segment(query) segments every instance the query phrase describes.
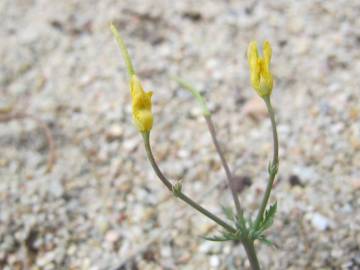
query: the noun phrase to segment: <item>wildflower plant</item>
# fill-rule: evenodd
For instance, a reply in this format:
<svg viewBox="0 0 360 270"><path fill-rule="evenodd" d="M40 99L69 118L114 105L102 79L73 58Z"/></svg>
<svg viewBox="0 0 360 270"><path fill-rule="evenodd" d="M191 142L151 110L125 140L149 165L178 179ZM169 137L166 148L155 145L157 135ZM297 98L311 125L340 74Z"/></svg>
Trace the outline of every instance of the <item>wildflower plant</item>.
<svg viewBox="0 0 360 270"><path fill-rule="evenodd" d="M278 141L276 125L274 113L270 99L273 87L273 80L270 68L270 63L272 54L272 50L269 42L265 41L263 45L263 57L259 56L259 54L256 42L251 42L248 48L248 59L250 70L250 77L251 85L257 93L264 101L268 111L272 126L273 138L273 157L268 166L269 179L255 219L246 217L233 184L233 175L227 163L217 138L216 132L211 115L204 98L197 89L187 82L177 77L173 78L180 86L189 91L194 96L201 107L205 119L215 147L219 156L227 177L227 181L234 203L235 212L232 208L223 207L223 211L227 219L226 221L200 205L182 191L182 183L178 181L174 183L167 178L162 172L157 163L153 155L150 140L150 135L153 124L152 104L151 100L152 92L145 92L133 66L125 44L121 36L113 24L110 28L120 49L122 55L126 65L129 77L130 91L132 98L132 114L135 125L143 137L144 144L148 159L154 171L158 177L170 192L176 197L183 201L196 210L222 227L222 231L219 235L211 236L203 236L204 239L212 241L240 241L244 247L253 270L259 270L260 266L254 245L254 241L258 240L269 245L273 245L271 241L266 238L265 232L273 223L277 208L277 202L267 208L268 202L274 181L277 174L279 165L278 150Z"/></svg>

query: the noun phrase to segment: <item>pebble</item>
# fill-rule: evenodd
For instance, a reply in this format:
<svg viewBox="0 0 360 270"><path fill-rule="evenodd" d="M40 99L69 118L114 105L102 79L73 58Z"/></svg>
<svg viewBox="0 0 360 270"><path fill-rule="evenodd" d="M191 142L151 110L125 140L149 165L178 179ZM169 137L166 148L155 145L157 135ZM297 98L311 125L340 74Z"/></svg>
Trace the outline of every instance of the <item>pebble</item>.
<svg viewBox="0 0 360 270"><path fill-rule="evenodd" d="M113 244L114 243L118 241L120 237L119 233L117 231L111 230L107 232L105 236L105 240L108 242Z"/></svg>
<svg viewBox="0 0 360 270"><path fill-rule="evenodd" d="M122 126L121 126L117 124L114 124L110 126L106 133L106 138L109 142L110 141L116 140L121 138L123 134L123 130Z"/></svg>
<svg viewBox="0 0 360 270"><path fill-rule="evenodd" d="M214 247L214 246L216 243L215 244L209 241L207 241L203 242L199 247L199 250L200 252L205 254L209 254Z"/></svg>
<svg viewBox="0 0 360 270"><path fill-rule="evenodd" d="M38 258L36 262L37 266L42 267L46 267L44 266L48 267L55 258L55 252L52 251L50 252L45 253L42 257Z"/></svg>
<svg viewBox="0 0 360 270"><path fill-rule="evenodd" d="M52 180L49 184L49 193L55 197L59 198L59 197L63 196L64 192L64 188L62 184L60 179L55 179L57 178L53 179Z"/></svg>
<svg viewBox="0 0 360 270"><path fill-rule="evenodd" d="M311 216L311 222L314 228L315 228L320 231L323 231L329 228L330 227L330 223L329 219L322 215L318 213L313 213Z"/></svg>
<svg viewBox="0 0 360 270"><path fill-rule="evenodd" d="M360 178L355 178L351 180L351 185L354 190L360 190Z"/></svg>
<svg viewBox="0 0 360 270"><path fill-rule="evenodd" d="M214 255L210 257L210 263L211 267L215 268L216 269L219 267L220 263L220 258L218 256Z"/></svg>
<svg viewBox="0 0 360 270"><path fill-rule="evenodd" d="M162 257L163 257L167 258L172 256L172 251L170 247L166 246L164 247L162 247L160 251Z"/></svg>
<svg viewBox="0 0 360 270"><path fill-rule="evenodd" d="M293 170L294 174L299 176L300 178L306 182L313 182L318 178L318 174L316 172L314 168L310 167L298 166L294 166Z"/></svg>
<svg viewBox="0 0 360 270"><path fill-rule="evenodd" d="M69 256L73 256L75 253L77 249L75 245L69 245L71 246L67 249L67 253Z"/></svg>
<svg viewBox="0 0 360 270"><path fill-rule="evenodd" d="M101 215L99 215L96 220L97 225L99 230L100 230L101 233L105 233L108 229L110 225L109 226L109 222L108 220L105 216Z"/></svg>
<svg viewBox="0 0 360 270"><path fill-rule="evenodd" d="M259 97L255 96L254 97L247 101L246 102L242 109L241 114L243 115L251 118L258 121L264 118L268 115L265 103Z"/></svg>
<svg viewBox="0 0 360 270"><path fill-rule="evenodd" d="M123 148L128 152L133 152L140 144L141 143L140 140L139 136L135 136L135 137L130 139L124 140L123 144Z"/></svg>

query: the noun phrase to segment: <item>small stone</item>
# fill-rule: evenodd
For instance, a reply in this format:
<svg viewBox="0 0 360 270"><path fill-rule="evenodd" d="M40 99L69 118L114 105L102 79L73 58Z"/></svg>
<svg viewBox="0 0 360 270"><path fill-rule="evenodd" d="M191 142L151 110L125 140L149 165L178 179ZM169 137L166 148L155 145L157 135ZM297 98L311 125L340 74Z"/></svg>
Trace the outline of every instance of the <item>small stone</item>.
<svg viewBox="0 0 360 270"><path fill-rule="evenodd" d="M113 230L106 232L105 240L110 243L114 243L118 241L120 237L119 233L117 231Z"/></svg>
<svg viewBox="0 0 360 270"><path fill-rule="evenodd" d="M0 158L0 167L4 167L8 164L8 160L4 159L5 158Z"/></svg>
<svg viewBox="0 0 360 270"><path fill-rule="evenodd" d="M267 115L267 111L266 106L260 97L256 96L254 96L254 97L247 101L242 109L241 114L242 114L251 118L256 121L258 121L261 119L265 118Z"/></svg>
<svg viewBox="0 0 360 270"><path fill-rule="evenodd" d="M294 34L300 33L303 30L304 26L304 21L301 19L297 17L293 17L290 21L287 26L289 31L290 32Z"/></svg>
<svg viewBox="0 0 360 270"><path fill-rule="evenodd" d="M341 209L340 208L341 212L349 214L352 213L353 209L353 208L350 204L345 204Z"/></svg>
<svg viewBox="0 0 360 270"><path fill-rule="evenodd" d="M59 197L63 196L64 192L64 188L62 184L60 179L55 179L49 183L49 193L50 193L55 197L59 198Z"/></svg>
<svg viewBox="0 0 360 270"><path fill-rule="evenodd" d="M359 119L360 115L360 108L355 107L351 107L353 108L350 108L349 113L350 118L355 121Z"/></svg>
<svg viewBox="0 0 360 270"><path fill-rule="evenodd" d="M104 233L108 230L109 226L109 223L105 216L99 216L96 221L98 229L100 230L100 232Z"/></svg>
<svg viewBox="0 0 360 270"><path fill-rule="evenodd" d="M136 137L129 139L125 141L124 142L124 149L129 152L133 152L140 144L140 141L137 135Z"/></svg>
<svg viewBox="0 0 360 270"><path fill-rule="evenodd" d="M67 254L70 256L74 255L77 249L75 245L71 245L67 250Z"/></svg>
<svg viewBox="0 0 360 270"><path fill-rule="evenodd" d="M188 158L190 156L190 152L186 150L180 149L182 150L179 150L177 154L179 156L177 157L184 158Z"/></svg>
<svg viewBox="0 0 360 270"><path fill-rule="evenodd" d="M251 177L247 176L243 176L235 175L231 178L232 185L234 189L237 193L241 193L244 189L252 185L252 181Z"/></svg>
<svg viewBox="0 0 360 270"><path fill-rule="evenodd" d="M343 250L335 248L331 251L331 253L332 257L337 258L341 258L343 255Z"/></svg>
<svg viewBox="0 0 360 270"><path fill-rule="evenodd" d="M351 136L350 141L350 142L354 150L356 151L360 150L360 140L358 136L355 135Z"/></svg>
<svg viewBox="0 0 360 270"><path fill-rule="evenodd" d="M82 263L82 269L89 269L91 265L91 260L89 258L85 258Z"/></svg>
<svg viewBox="0 0 360 270"><path fill-rule="evenodd" d="M51 263L55 258L55 252L51 252L53 251L45 253L42 257L41 257L37 259L37 266L42 267L44 267Z"/></svg>
<svg viewBox="0 0 360 270"><path fill-rule="evenodd" d="M193 108L190 111L190 117L192 118L196 118L202 116L203 112L201 108L202 107L197 106Z"/></svg>
<svg viewBox="0 0 360 270"><path fill-rule="evenodd" d="M218 269L216 268L218 268L220 264L220 260L218 256L214 255L210 257L210 263L211 267Z"/></svg>
<svg viewBox="0 0 360 270"><path fill-rule="evenodd" d="M329 219L322 215L318 213L314 213L311 218L311 222L313 226L317 229L321 231L323 231L329 228L330 227L330 223Z"/></svg>
<svg viewBox="0 0 360 270"><path fill-rule="evenodd" d="M303 39L299 39L297 43L296 41L295 48L295 53L300 54L298 55L304 54L308 52L310 47L309 43L307 39L301 38Z"/></svg>
<svg viewBox="0 0 360 270"><path fill-rule="evenodd" d="M207 254L213 249L214 243L213 243L209 241L206 241L202 243L199 247L199 251L204 254Z"/></svg>
<svg viewBox="0 0 360 270"><path fill-rule="evenodd" d="M356 190L360 190L360 178L357 179L357 178L353 179L351 181L352 188Z"/></svg>
<svg viewBox="0 0 360 270"><path fill-rule="evenodd" d="M295 166L293 169L293 173L299 176L303 180L303 184L305 182L311 182L315 181L319 177L317 173L314 169L315 168L309 167L299 166Z"/></svg>
<svg viewBox="0 0 360 270"><path fill-rule="evenodd" d="M106 135L106 140L111 142L112 141L116 140L121 138L123 134L123 130L121 126L117 124L113 124L115 125L111 125L109 129L107 130Z"/></svg>
<svg viewBox="0 0 360 270"><path fill-rule="evenodd" d="M304 187L304 185L301 181L299 177L297 175L293 174L294 175L290 175L289 180L290 185L293 186L297 186Z"/></svg>
<svg viewBox="0 0 360 270"><path fill-rule="evenodd" d="M10 102L10 100L7 100L2 98L1 100L0 98L0 114L4 114L9 113L12 111L14 106L14 102Z"/></svg>
<svg viewBox="0 0 360 270"><path fill-rule="evenodd" d="M160 252L162 257L167 257L165 258L171 257L172 253L172 251L170 247L169 246L165 246L161 248Z"/></svg>

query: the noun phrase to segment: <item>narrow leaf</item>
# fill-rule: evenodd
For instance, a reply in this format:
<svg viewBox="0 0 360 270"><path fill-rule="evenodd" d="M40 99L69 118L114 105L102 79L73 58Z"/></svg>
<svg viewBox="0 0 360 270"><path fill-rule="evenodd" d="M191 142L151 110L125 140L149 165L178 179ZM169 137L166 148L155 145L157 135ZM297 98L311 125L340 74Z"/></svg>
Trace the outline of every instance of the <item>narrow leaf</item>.
<svg viewBox="0 0 360 270"><path fill-rule="evenodd" d="M221 207L223 212L227 218L231 221L234 221L234 213L231 207L224 206L222 205Z"/></svg>
<svg viewBox="0 0 360 270"><path fill-rule="evenodd" d="M130 57L126 46L125 43L120 34L116 28L112 23L110 26L110 28L115 39L120 49L121 53L126 65L128 73L130 77L135 74L135 71Z"/></svg>
<svg viewBox="0 0 360 270"><path fill-rule="evenodd" d="M262 235L258 238L257 238L258 240L267 245L273 247L278 248L278 246L272 241L268 239L263 235Z"/></svg>
<svg viewBox="0 0 360 270"><path fill-rule="evenodd" d="M206 239L204 240L219 242L227 241L232 240L232 239L227 236L229 235L226 235L226 232L220 232L220 235L206 236L201 236L201 238Z"/></svg>

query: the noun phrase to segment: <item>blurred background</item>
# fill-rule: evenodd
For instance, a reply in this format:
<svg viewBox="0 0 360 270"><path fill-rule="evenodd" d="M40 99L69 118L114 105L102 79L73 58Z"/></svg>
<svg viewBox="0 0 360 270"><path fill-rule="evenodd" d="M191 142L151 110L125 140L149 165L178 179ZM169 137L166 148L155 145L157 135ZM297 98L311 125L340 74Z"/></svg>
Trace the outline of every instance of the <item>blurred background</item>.
<svg viewBox="0 0 360 270"><path fill-rule="evenodd" d="M277 219L267 235L279 248L257 245L258 255L264 269L360 269L360 42L360 1L332 1L176 1L104 0L98 1L0 0L0 7L0 242L0 269L88 269L92 270L159 269L249 269L245 253L240 244L205 242L200 236L216 233L218 229L213 223L172 197L156 177L147 161L141 138L131 121L131 104L125 67L109 28L110 21L115 24L125 39L136 69L145 89L154 91L153 99L155 120L152 135L154 153L164 173L171 179L182 179L185 192L221 216L221 205L233 206L223 171L203 118L194 98L170 79L171 75L178 75L193 83L205 96L211 109L218 134L231 168L236 175L237 190L248 215L254 215L266 185L266 168L272 152L272 133L265 107L250 86L246 52L249 41L269 39L273 48L272 70L276 81L272 98L276 113L280 143L280 172L270 200L278 202Z"/></svg>

